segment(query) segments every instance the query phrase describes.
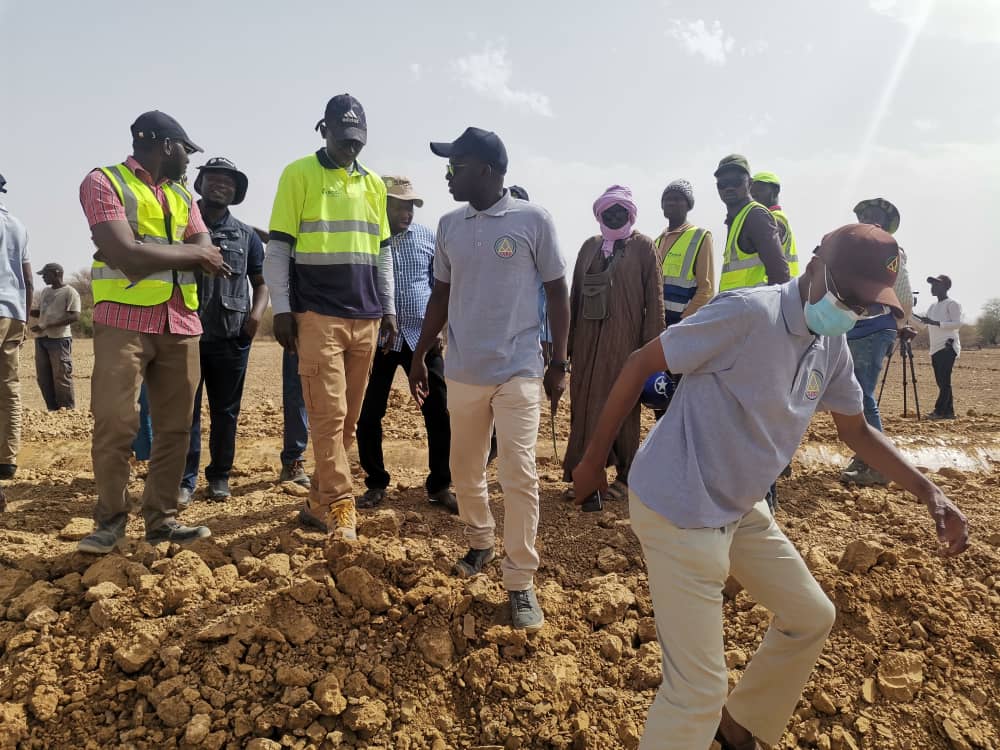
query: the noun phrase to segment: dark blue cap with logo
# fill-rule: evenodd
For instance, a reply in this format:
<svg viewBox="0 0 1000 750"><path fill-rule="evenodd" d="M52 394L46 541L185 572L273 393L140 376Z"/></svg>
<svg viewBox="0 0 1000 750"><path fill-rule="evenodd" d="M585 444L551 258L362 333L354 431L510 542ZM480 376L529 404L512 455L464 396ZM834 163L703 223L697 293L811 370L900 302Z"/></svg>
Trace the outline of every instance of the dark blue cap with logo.
<svg viewBox="0 0 1000 750"><path fill-rule="evenodd" d="M346 93L331 98L326 105L324 119L317 123L316 131L325 125L332 134L336 140L356 140L363 144L367 143L367 128L365 112L360 102L352 96Z"/></svg>
<svg viewBox="0 0 1000 750"><path fill-rule="evenodd" d="M451 142L430 142L430 149L434 154L445 158L467 156L472 156L494 167L501 173L506 173L508 165L508 156L504 145L498 134L475 127L468 127L457 139Z"/></svg>
<svg viewBox="0 0 1000 750"><path fill-rule="evenodd" d="M157 110L142 113L131 126L131 134L136 141L160 141L168 139L182 142L195 151L203 152L202 148L193 142L177 120L163 112Z"/></svg>

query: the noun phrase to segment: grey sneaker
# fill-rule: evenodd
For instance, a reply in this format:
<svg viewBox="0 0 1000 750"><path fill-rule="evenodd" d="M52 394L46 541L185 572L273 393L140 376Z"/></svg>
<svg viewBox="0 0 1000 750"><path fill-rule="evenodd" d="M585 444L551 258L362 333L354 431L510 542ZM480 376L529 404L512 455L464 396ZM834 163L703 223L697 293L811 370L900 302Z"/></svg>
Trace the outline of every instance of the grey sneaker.
<svg viewBox="0 0 1000 750"><path fill-rule="evenodd" d="M512 626L516 629L523 629L529 632L536 632L543 627L545 620L544 615L537 601L533 587L522 591L508 591L511 606Z"/></svg>
<svg viewBox="0 0 1000 750"><path fill-rule="evenodd" d="M453 572L460 577L467 578L482 572L483 568L495 559L495 549L492 547L487 549L469 549L467 553L463 558L456 562L453 568Z"/></svg>
<svg viewBox="0 0 1000 750"><path fill-rule="evenodd" d="M223 502L231 497L231 492L228 484L228 480L224 478L217 478L208 481L208 488L206 494L208 500L214 502Z"/></svg>
<svg viewBox="0 0 1000 750"><path fill-rule="evenodd" d="M184 526L174 519L170 519L162 525L154 529L147 529L145 539L150 544L154 545L164 541L180 544L185 544L212 536L209 528L205 526Z"/></svg>
<svg viewBox="0 0 1000 750"><path fill-rule="evenodd" d="M459 511L456 495L448 488L445 488L427 496L430 504L442 507L450 513L454 515L458 515Z"/></svg>
<svg viewBox="0 0 1000 750"><path fill-rule="evenodd" d="M106 554L112 552L124 535L124 525L99 527L89 535L78 542L77 551L92 554Z"/></svg>
<svg viewBox="0 0 1000 750"><path fill-rule="evenodd" d="M298 516L299 523L305 526L324 532L328 532L328 527L326 523L306 505L300 510Z"/></svg>
<svg viewBox="0 0 1000 750"><path fill-rule="evenodd" d="M886 486L890 484L890 480L878 471L870 467L866 466L864 470L853 473L850 482L861 486L871 486L875 485Z"/></svg>
<svg viewBox="0 0 1000 750"><path fill-rule="evenodd" d="M183 486L178 489L177 508L178 513L188 508L192 502L193 490Z"/></svg>
<svg viewBox="0 0 1000 750"><path fill-rule="evenodd" d="M290 481L306 488L311 488L311 482L304 468L304 462L300 459L288 464L283 464L281 473L279 479L280 482Z"/></svg>

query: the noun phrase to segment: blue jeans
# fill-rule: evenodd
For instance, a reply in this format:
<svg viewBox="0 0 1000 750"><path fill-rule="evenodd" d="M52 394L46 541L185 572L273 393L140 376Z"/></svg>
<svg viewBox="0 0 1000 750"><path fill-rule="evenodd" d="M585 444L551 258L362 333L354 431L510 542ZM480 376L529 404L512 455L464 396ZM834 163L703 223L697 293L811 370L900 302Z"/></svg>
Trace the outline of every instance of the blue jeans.
<svg viewBox="0 0 1000 750"><path fill-rule="evenodd" d="M897 337L896 329L879 330L859 339L848 339L848 345L853 358L854 374L863 392L863 404L865 420L873 427L882 433L883 427L875 397L876 390L885 359L892 349Z"/></svg>
<svg viewBox="0 0 1000 750"><path fill-rule="evenodd" d="M203 391L207 392L211 420L209 441L210 461L205 470L206 480L228 479L234 461L237 425L244 386L250 348L250 342L243 339L200 342L201 378L195 396L190 442L181 486L193 491L196 484L201 452L201 408Z"/></svg>
<svg viewBox="0 0 1000 750"><path fill-rule="evenodd" d="M153 435L153 430L146 386L144 382L141 386L138 402L140 408L139 419L139 427L132 446L133 451L137 460L150 461Z"/></svg>
<svg viewBox="0 0 1000 750"><path fill-rule="evenodd" d="M301 379L298 373L298 356L284 351L282 366L282 395L284 426L283 433L283 449L279 458L284 466L303 459L308 441L308 419L302 389Z"/></svg>

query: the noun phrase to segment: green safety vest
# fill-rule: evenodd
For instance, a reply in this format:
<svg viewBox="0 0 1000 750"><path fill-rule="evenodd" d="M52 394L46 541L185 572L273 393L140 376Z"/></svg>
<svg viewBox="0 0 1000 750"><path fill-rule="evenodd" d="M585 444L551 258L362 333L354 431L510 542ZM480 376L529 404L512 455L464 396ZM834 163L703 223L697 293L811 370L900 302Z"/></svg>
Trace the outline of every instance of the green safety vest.
<svg viewBox="0 0 1000 750"><path fill-rule="evenodd" d="M782 246L784 255L789 267L789 272L790 278L795 278L799 275L799 271L797 249L793 233L792 233L787 215L780 208L770 211L775 218L785 228L785 236Z"/></svg>
<svg viewBox="0 0 1000 750"><path fill-rule="evenodd" d="M682 314L695 294L697 287L695 276L695 262L707 231L698 227L691 227L680 235L669 249L662 262L663 290L665 311L669 317L671 313ZM661 245L664 235L661 234L654 243L657 248Z"/></svg>
<svg viewBox="0 0 1000 750"><path fill-rule="evenodd" d="M767 283L766 269L758 254L747 254L740 249L738 240L747 216L754 207L767 208L757 202L751 201L743 207L733 219L728 232L719 287L719 292L735 289L763 285Z"/></svg>
<svg viewBox="0 0 1000 750"><path fill-rule="evenodd" d="M167 220L161 204L149 186L135 175L124 163L100 169L109 179L125 210L127 220L137 240L144 243L161 244L182 243L189 220L192 197L185 187L175 182L168 182L163 186L170 212L170 232L168 236ZM180 286L186 308L198 310L198 294L196 277L193 271L176 271L166 270L153 273L133 283L120 271L110 267L103 261L95 260L92 265L92 290L95 303L106 301L148 307L158 305L170 299L175 285Z"/></svg>

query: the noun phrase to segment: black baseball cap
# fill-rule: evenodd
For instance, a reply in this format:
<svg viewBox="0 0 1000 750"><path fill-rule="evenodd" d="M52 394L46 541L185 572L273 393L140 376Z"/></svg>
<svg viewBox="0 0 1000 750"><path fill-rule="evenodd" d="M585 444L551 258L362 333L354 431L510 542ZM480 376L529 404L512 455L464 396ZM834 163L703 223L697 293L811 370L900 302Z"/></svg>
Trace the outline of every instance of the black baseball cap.
<svg viewBox="0 0 1000 750"><path fill-rule="evenodd" d="M6 183L6 179L4 178L2 174L0 174L0 193L5 193L7 192L5 187Z"/></svg>
<svg viewBox="0 0 1000 750"><path fill-rule="evenodd" d="M51 271L57 273L61 276L64 272L64 269L62 265L54 262L50 262L45 264L37 273L37 275L44 275L46 272Z"/></svg>
<svg viewBox="0 0 1000 750"><path fill-rule="evenodd" d="M141 114L131 126L131 132L133 139L141 141L159 141L170 139L183 142L191 149L197 152L203 152L202 148L193 142L177 120L163 112L155 110Z"/></svg>
<svg viewBox="0 0 1000 750"><path fill-rule="evenodd" d="M195 190L199 195L203 194L201 188L204 171L212 171L225 172L232 175L236 184L236 189L232 205L238 205L244 200L248 186L248 179L245 173L241 172L230 159L223 157L212 157L203 165L198 167L198 174L193 186Z"/></svg>
<svg viewBox="0 0 1000 750"><path fill-rule="evenodd" d="M323 124L330 130L336 140L356 140L363 144L367 143L367 128L365 112L360 102L349 94L345 93L331 98L327 103L323 120L319 121L315 127L318 132Z"/></svg>
<svg viewBox="0 0 1000 750"><path fill-rule="evenodd" d="M498 134L475 127L468 127L454 142L430 142L430 149L436 155L447 158L465 156L472 156L495 167L502 173L506 173L508 165L508 156L504 145Z"/></svg>

